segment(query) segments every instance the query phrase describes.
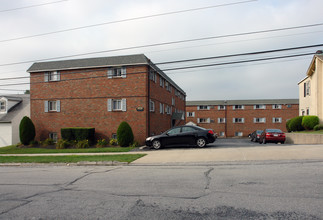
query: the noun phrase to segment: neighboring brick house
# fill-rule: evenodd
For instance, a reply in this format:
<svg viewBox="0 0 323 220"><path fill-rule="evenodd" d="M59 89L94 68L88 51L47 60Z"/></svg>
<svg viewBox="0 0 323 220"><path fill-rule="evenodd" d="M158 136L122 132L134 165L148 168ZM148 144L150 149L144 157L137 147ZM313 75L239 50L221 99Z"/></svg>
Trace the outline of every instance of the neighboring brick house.
<svg viewBox="0 0 323 220"><path fill-rule="evenodd" d="M189 123L189 122L197 124L199 126L212 129L221 137L247 136L253 131L258 129L262 130L266 128L277 128L286 131L286 121L294 117L298 116L298 99L276 99L272 100L239 100L217 101L186 101L186 122Z"/></svg>
<svg viewBox="0 0 323 220"><path fill-rule="evenodd" d="M136 141L143 143L146 137L154 134L158 134L174 126L185 122L185 92L143 54L135 55L67 60L35 63L27 70L30 74L31 118L36 126L36 139L60 138L60 129L66 127L94 127L98 138L108 138L115 137L119 124L123 121L128 122L132 128Z"/></svg>
<svg viewBox="0 0 323 220"><path fill-rule="evenodd" d="M299 115L315 115L319 117L321 123L323 123L323 87L322 89L323 83L323 58L322 51L318 51L316 55L314 55L309 67L306 73L306 78L302 80L302 81L298 83L299 89L299 100L300 104L299 109Z"/></svg>

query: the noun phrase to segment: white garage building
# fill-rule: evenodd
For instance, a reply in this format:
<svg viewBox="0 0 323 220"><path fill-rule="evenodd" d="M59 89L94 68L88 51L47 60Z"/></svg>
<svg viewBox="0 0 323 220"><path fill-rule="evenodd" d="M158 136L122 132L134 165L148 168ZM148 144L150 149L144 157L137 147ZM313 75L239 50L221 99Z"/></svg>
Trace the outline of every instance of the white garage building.
<svg viewBox="0 0 323 220"><path fill-rule="evenodd" d="M30 117L30 94L25 94L23 95L0 95L0 147L16 144L20 142L19 133L19 126L21 119L25 116Z"/></svg>

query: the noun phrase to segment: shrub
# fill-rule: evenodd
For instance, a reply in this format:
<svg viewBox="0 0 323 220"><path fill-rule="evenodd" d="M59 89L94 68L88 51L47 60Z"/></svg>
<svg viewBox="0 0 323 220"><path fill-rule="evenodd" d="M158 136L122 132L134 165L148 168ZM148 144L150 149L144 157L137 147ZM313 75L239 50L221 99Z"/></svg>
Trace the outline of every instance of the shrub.
<svg viewBox="0 0 323 220"><path fill-rule="evenodd" d="M47 146L56 144L55 143L55 141L53 139L47 138L45 141L41 142L42 146Z"/></svg>
<svg viewBox="0 0 323 220"><path fill-rule="evenodd" d="M29 146L33 147L34 146L38 145L38 141L34 140L32 140L31 142L30 140Z"/></svg>
<svg viewBox="0 0 323 220"><path fill-rule="evenodd" d="M286 128L288 132L291 132L290 125L291 119L287 121L286 124Z"/></svg>
<svg viewBox="0 0 323 220"><path fill-rule="evenodd" d="M92 143L94 143L95 133L95 128L85 128L78 127L74 128L61 128L61 134L62 138L69 141L74 140L80 141L83 140L88 140Z"/></svg>
<svg viewBox="0 0 323 220"><path fill-rule="evenodd" d="M103 147L107 145L108 145L108 141L104 139L101 139L97 141L97 145L95 146L99 147Z"/></svg>
<svg viewBox="0 0 323 220"><path fill-rule="evenodd" d="M64 149L68 147L69 145L70 147L70 142L66 140L62 139L59 139L56 144L56 149Z"/></svg>
<svg viewBox="0 0 323 220"><path fill-rule="evenodd" d="M77 148L89 148L90 147L89 142L88 140L81 140L77 142L76 147Z"/></svg>
<svg viewBox="0 0 323 220"><path fill-rule="evenodd" d="M303 116L302 122L302 126L307 130L313 130L314 126L318 125L319 123L319 118L316 116Z"/></svg>
<svg viewBox="0 0 323 220"><path fill-rule="evenodd" d="M24 116L21 121L19 127L19 132L20 140L22 144L27 145L32 141L34 140L35 136L35 127L32 121L29 117L25 116Z"/></svg>
<svg viewBox="0 0 323 220"><path fill-rule="evenodd" d="M319 125L314 126L314 128L312 128L316 131L321 130L323 129L323 125L317 124Z"/></svg>
<svg viewBox="0 0 323 220"><path fill-rule="evenodd" d="M292 131L300 131L304 130L304 126L303 128L302 123L303 116L297 116L297 117L290 119L289 126L289 130Z"/></svg>
<svg viewBox="0 0 323 220"><path fill-rule="evenodd" d="M132 147L139 147L140 146L139 142L135 141L134 141L131 146Z"/></svg>
<svg viewBox="0 0 323 220"><path fill-rule="evenodd" d="M111 140L110 138L109 144L113 146L116 146L118 143L117 139L112 138Z"/></svg>
<svg viewBox="0 0 323 220"><path fill-rule="evenodd" d="M127 122L124 121L123 123L122 121L117 130L117 136L118 144L122 147L126 147L133 143L134 138L132 130L130 126Z"/></svg>

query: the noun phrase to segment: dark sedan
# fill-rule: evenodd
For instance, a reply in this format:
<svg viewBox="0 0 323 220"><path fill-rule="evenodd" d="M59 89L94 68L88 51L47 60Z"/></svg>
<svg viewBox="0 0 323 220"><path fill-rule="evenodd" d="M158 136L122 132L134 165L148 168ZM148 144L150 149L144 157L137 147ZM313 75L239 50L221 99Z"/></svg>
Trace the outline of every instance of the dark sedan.
<svg viewBox="0 0 323 220"><path fill-rule="evenodd" d="M263 130L257 130L253 132L250 134L251 141L255 142L259 142L260 135L262 134Z"/></svg>
<svg viewBox="0 0 323 220"><path fill-rule="evenodd" d="M150 146L154 148L154 149L158 149L165 146L197 146L201 148L206 146L207 144L212 143L216 140L216 136L213 131L214 130L209 129L205 129L197 126L192 126L187 125L175 127L159 135L154 136L146 138L146 146Z"/></svg>
<svg viewBox="0 0 323 220"><path fill-rule="evenodd" d="M265 144L269 142L278 143L284 144L285 142L286 137L284 132L283 132L279 129L265 129L262 133L259 139L259 143L261 144L261 143Z"/></svg>

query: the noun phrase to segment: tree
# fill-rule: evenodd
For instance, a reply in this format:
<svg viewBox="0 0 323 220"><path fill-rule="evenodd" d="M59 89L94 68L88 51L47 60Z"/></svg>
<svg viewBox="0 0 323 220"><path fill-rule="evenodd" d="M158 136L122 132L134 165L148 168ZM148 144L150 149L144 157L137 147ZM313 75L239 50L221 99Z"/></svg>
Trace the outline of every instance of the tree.
<svg viewBox="0 0 323 220"><path fill-rule="evenodd" d="M123 123L122 121L117 130L117 136L118 144L122 147L126 147L133 143L134 137L132 130L130 126L127 122L124 121Z"/></svg>
<svg viewBox="0 0 323 220"><path fill-rule="evenodd" d="M32 141L34 140L35 136L35 127L32 121L29 117L25 116L24 116L21 121L19 126L19 130L20 142L25 145L27 145Z"/></svg>

